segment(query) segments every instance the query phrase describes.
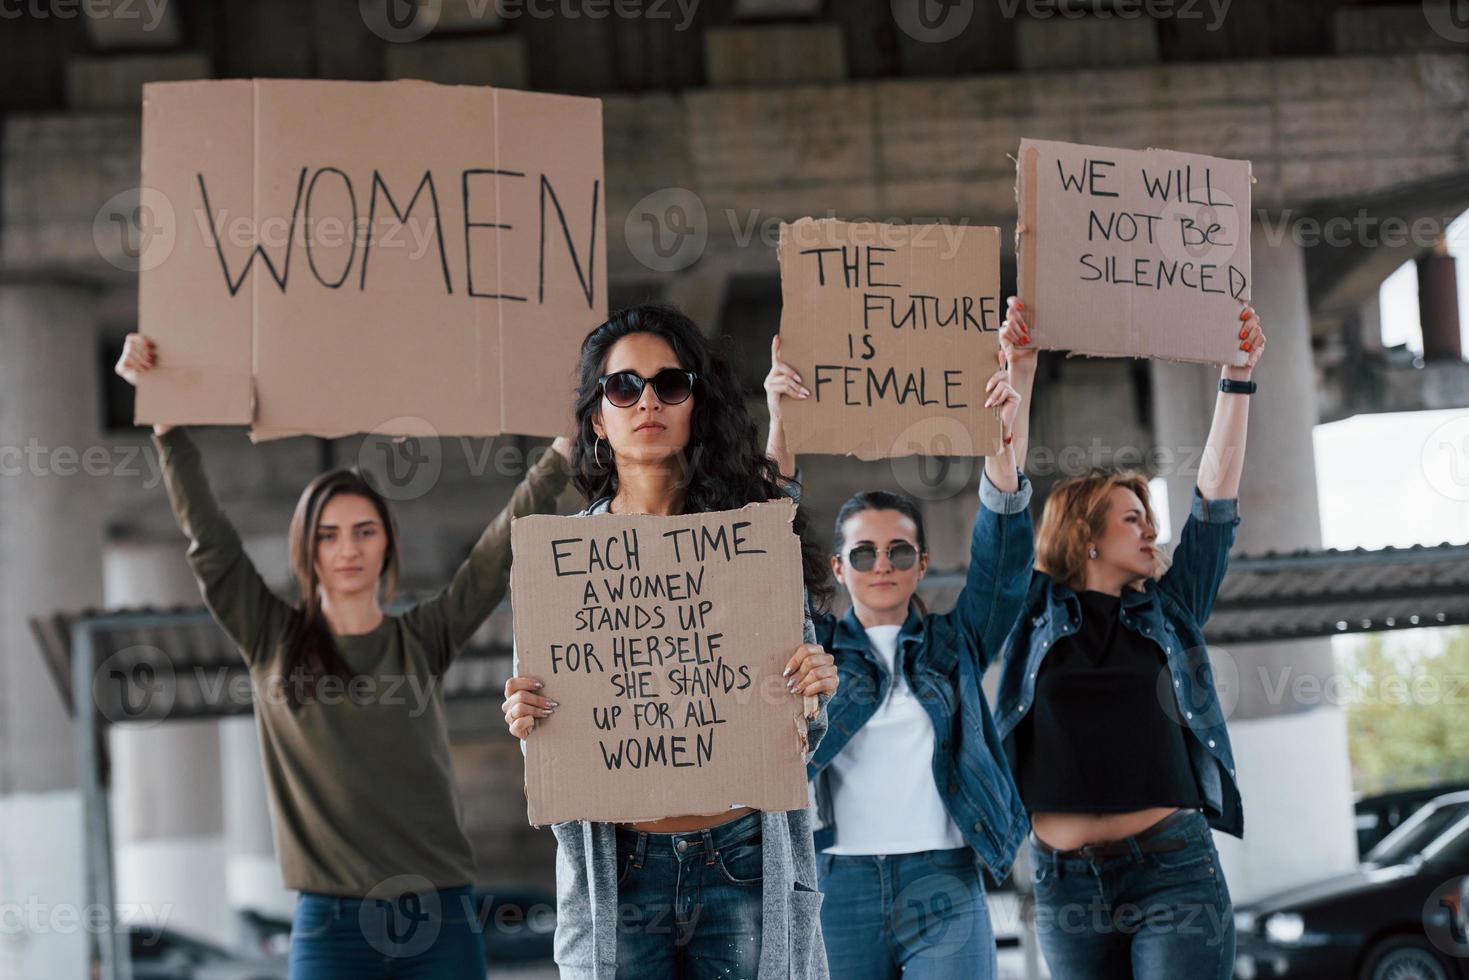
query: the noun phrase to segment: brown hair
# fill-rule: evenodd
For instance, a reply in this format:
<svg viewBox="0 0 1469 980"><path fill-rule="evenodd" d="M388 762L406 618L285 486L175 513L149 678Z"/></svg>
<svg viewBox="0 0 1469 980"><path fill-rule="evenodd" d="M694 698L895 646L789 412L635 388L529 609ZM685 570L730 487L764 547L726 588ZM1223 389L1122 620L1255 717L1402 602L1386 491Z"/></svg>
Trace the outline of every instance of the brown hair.
<svg viewBox="0 0 1469 980"><path fill-rule="evenodd" d="M295 630L290 642L283 676L293 682L286 685L294 703L299 704L302 690L317 693L317 686L324 676L349 677L350 671L337 648L321 610L318 577L316 571L316 545L322 513L330 500L339 495L361 496L372 503L384 528L386 543L383 565L379 572L382 602L390 601L396 588L399 563L397 527L388 502L357 467L330 470L318 476L302 492L290 523L288 542L292 568L300 593L300 607Z"/></svg>
<svg viewBox="0 0 1469 980"><path fill-rule="evenodd" d="M1036 568L1062 584L1077 588L1084 581L1089 543L1104 536L1108 509L1108 497L1112 490L1119 487L1132 491L1140 499L1148 525L1156 529L1157 524L1151 507L1147 477L1132 471L1112 472L1094 469L1088 474L1061 482L1048 495L1036 537Z"/></svg>

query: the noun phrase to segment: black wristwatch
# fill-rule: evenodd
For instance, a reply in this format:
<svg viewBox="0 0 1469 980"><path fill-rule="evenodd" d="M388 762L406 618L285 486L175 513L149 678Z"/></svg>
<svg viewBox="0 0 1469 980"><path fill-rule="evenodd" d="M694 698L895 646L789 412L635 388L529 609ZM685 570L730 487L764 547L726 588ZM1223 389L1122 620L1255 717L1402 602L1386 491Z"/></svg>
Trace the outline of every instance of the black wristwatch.
<svg viewBox="0 0 1469 980"><path fill-rule="evenodd" d="M1219 390L1224 393L1251 395L1257 391L1257 384L1253 381L1242 381L1226 378L1222 378L1219 383Z"/></svg>

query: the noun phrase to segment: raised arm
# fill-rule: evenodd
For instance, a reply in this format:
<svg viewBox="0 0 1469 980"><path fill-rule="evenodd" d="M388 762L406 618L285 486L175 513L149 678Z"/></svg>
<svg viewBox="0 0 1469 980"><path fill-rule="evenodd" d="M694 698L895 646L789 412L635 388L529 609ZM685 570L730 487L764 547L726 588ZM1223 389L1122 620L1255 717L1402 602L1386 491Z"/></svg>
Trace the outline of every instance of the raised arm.
<svg viewBox="0 0 1469 980"><path fill-rule="evenodd" d="M186 554L204 600L216 620L236 644L247 663L252 664L271 649L289 627L293 610L268 588L246 554L236 530L218 506L204 470L200 453L184 428L156 424L153 439L160 459L165 486L178 525L190 542ZM156 366L158 359L156 344L141 334L130 334L114 371L135 387L141 375Z"/></svg>
<svg viewBox="0 0 1469 980"><path fill-rule="evenodd" d="M1190 510L1173 553L1171 566L1158 585L1188 609L1200 626L1208 620L1220 585L1224 579L1239 520L1237 500L1244 459L1250 394L1220 391ZM1222 368L1221 379L1248 384L1264 348L1265 338L1258 316L1248 307L1241 314L1240 345L1250 356L1245 366Z"/></svg>
<svg viewBox="0 0 1469 980"><path fill-rule="evenodd" d="M1007 317L1000 334L1003 357L1010 373L1010 381L1020 395L1021 403L1014 425L1014 454L1022 469L1027 458L1029 435L1030 407L1037 365L1037 351L1031 346L1025 304L1015 296L1008 299Z"/></svg>
<svg viewBox="0 0 1469 980"><path fill-rule="evenodd" d="M190 541L186 555L206 603L217 621L236 643L247 663L253 664L283 638L294 611L268 588L245 552L237 532L217 504L205 472L200 454L184 427L170 427L152 437L161 460L164 481L178 525Z"/></svg>
<svg viewBox="0 0 1469 980"><path fill-rule="evenodd" d="M1201 496L1208 501L1237 498L1245 453L1250 395L1225 392L1221 390L1216 398L1216 406L1197 483ZM1245 366L1224 366L1221 370L1221 381L1249 383L1265 346L1265 338L1260 320L1252 308L1247 308L1240 313L1241 325L1239 331L1240 349L1250 354Z"/></svg>
<svg viewBox="0 0 1469 980"><path fill-rule="evenodd" d="M511 564L511 522L516 518L533 514L555 513L559 496L570 480L570 441L559 438L522 480L501 512L491 521L449 583L442 591L410 610L405 617L420 635L434 642L427 644L434 659L429 666L438 674L448 669L455 655L503 599L508 587Z"/></svg>
<svg viewBox="0 0 1469 980"><path fill-rule="evenodd" d="M810 394L797 372L781 359L781 342L778 334L772 339L771 368L764 382L770 421L767 443L767 455L777 463L780 474L788 479L793 479L796 472L795 456L787 447L783 426L782 403L785 398L808 399Z"/></svg>
<svg viewBox="0 0 1469 980"><path fill-rule="evenodd" d="M982 669L997 656L1004 638L1019 615L1030 578L1033 555L1033 534L1028 510L1032 486L1015 465L1013 426L1020 410L1020 395L1009 382L1007 372L1000 370L988 381L986 406L1000 409L1002 432L1007 440L1003 453L987 458L979 489L980 503L971 534L971 547L965 582L950 616L957 630L968 638Z"/></svg>

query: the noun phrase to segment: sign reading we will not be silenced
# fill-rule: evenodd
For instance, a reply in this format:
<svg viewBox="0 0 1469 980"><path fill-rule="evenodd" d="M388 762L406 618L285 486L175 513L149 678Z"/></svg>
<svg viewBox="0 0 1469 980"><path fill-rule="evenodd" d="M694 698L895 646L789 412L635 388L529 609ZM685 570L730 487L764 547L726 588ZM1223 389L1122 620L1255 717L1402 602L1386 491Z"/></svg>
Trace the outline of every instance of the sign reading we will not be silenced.
<svg viewBox="0 0 1469 980"><path fill-rule="evenodd" d="M1022 140L1016 188L1021 222L1027 227L1019 248L1019 287L1035 347L1086 354L1149 357L1222 364L1244 364L1249 355L1239 349L1239 314L1250 298L1251 254L1250 231L1251 163L1164 150L1133 151L1044 141Z"/></svg>
<svg viewBox="0 0 1469 980"><path fill-rule="evenodd" d="M853 455L872 459L920 454L934 456L982 456L1000 452L1002 435L997 410L984 408L986 382L997 369L998 333L1005 317L999 293L999 229L961 225L908 226L807 219L781 226L779 254L783 301L780 331L783 357L801 377L812 397L787 402L783 414L790 451Z"/></svg>
<svg viewBox="0 0 1469 980"><path fill-rule="evenodd" d="M305 433L331 437L366 431L415 436L556 435L571 431L575 363L581 340L606 314L601 102L592 99L414 81L375 83L274 80L153 83L144 88L141 220L160 226L139 262L139 329L159 344L159 366L141 378L136 411L138 422L250 425L253 440Z"/></svg>
<svg viewBox="0 0 1469 980"><path fill-rule="evenodd" d="M526 790L531 825L577 819L631 823L673 816L717 814L742 805L770 811L801 809L808 803L804 764L805 726L803 699L788 692L781 672L803 639L804 596L799 537L793 532L794 501L782 500L729 511L682 516L521 517L512 523L512 599L518 674L538 677L559 706L526 741Z"/></svg>

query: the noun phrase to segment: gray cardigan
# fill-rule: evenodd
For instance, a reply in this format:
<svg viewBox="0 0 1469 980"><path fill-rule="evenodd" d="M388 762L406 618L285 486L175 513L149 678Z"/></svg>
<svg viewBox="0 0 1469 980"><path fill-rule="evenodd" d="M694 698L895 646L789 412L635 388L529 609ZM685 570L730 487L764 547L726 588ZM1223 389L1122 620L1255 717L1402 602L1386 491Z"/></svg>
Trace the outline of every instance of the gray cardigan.
<svg viewBox="0 0 1469 980"><path fill-rule="evenodd" d="M763 813L762 945L757 980L828 980L829 976L820 922L821 894L818 890L810 812L803 810ZM617 857L616 824L573 821L552 826L559 845L556 859L557 909L554 955L562 980L614 980L617 969ZM808 756L815 751L827 729L826 696L821 696L818 714L808 721ZM609 502L602 499L576 516L605 513ZM808 615L804 624L804 643L816 643L814 625Z"/></svg>

